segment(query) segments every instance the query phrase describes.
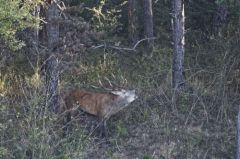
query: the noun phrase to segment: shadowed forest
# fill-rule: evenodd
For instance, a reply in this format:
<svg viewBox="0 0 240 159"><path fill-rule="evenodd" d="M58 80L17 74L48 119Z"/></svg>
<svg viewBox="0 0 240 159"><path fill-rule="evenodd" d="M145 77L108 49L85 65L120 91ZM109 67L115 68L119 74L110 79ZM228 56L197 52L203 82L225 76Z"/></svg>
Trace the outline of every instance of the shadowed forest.
<svg viewBox="0 0 240 159"><path fill-rule="evenodd" d="M237 132L240 131L240 28L240 2L235 0L98 0L0 0L0 158L7 159L236 159L240 159L240 139ZM104 114L108 107L115 108L123 103L127 106L108 117ZM92 93L79 93L77 97L70 91L74 89L78 90L87 90ZM116 100L124 95L121 89L129 91L124 102ZM101 126L107 124L106 136L101 135ZM93 106L97 105L95 114ZM110 100L114 101L110 106Z"/></svg>

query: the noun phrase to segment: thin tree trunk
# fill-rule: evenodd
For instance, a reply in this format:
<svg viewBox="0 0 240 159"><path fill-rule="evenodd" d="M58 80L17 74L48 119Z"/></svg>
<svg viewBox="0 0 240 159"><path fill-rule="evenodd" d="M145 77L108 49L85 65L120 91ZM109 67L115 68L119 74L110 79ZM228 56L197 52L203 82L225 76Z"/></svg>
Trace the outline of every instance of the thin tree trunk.
<svg viewBox="0 0 240 159"><path fill-rule="evenodd" d="M47 105L49 110L53 112L58 112L59 106L59 95L58 91L59 87L59 76L58 59L57 55L59 39L59 24L58 20L59 16L59 11L57 6L56 1L50 1L49 4L46 14L47 18L47 23L46 27L48 42L48 49L46 63L46 84L47 90L46 88L47 101Z"/></svg>
<svg viewBox="0 0 240 159"><path fill-rule="evenodd" d="M236 159L240 159L240 108L239 110L237 120L237 155Z"/></svg>
<svg viewBox="0 0 240 159"><path fill-rule="evenodd" d="M153 36L153 19L152 4L152 0L143 0L143 4L144 18L144 37L147 38L152 38ZM149 39L147 42L147 44L148 48L152 49L154 44L154 43L153 39Z"/></svg>
<svg viewBox="0 0 240 159"><path fill-rule="evenodd" d="M37 49L38 49L39 43L39 32L40 24L38 24L34 30L34 40L36 48ZM35 17L39 19L40 17L40 7L41 9L40 5L36 5L34 8L34 9L33 13Z"/></svg>
<svg viewBox="0 0 240 159"><path fill-rule="evenodd" d="M184 42L185 44L184 37L184 0L173 0L173 8L174 12L173 17L173 36L174 46L173 65L173 73L172 80L173 88L175 89L183 86L184 84Z"/></svg>
<svg viewBox="0 0 240 159"><path fill-rule="evenodd" d="M227 5L224 3L220 3L222 4L218 4L214 17L213 22L213 33L218 35L221 36L221 32L224 25L227 21L228 12Z"/></svg>
<svg viewBox="0 0 240 159"><path fill-rule="evenodd" d="M137 10L137 0L128 0L128 27L129 39L132 44L134 44L139 40L137 27L138 23Z"/></svg>

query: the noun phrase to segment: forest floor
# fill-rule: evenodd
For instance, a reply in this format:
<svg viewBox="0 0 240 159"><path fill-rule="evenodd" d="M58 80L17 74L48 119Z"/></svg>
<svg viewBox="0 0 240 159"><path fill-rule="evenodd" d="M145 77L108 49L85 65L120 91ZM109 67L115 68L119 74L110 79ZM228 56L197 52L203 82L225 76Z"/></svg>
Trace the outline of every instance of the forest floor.
<svg viewBox="0 0 240 159"><path fill-rule="evenodd" d="M96 118L85 113L80 113L72 121L72 131L64 137L62 134L64 124L55 122L59 115L53 114L47 111L43 83L34 83L35 75L31 78L17 81L15 84L9 80L9 89L5 94L0 92L0 132L1 136L0 149L0 158L6 159L13 158L32 158L77 159L81 158L88 159L234 159L236 155L236 121L240 102L239 85L232 78L230 71L226 77L223 69L209 67L209 70L194 70L188 67L187 78L188 88L178 92L171 89L171 53L166 49L155 51L153 57L134 57L128 58L117 56L112 58L110 55L106 61L102 62L100 54L96 54L95 63L90 58L88 63L82 63L81 67L78 60L76 63L71 62L71 66L67 67L63 76L63 85L75 87L80 86L101 84L107 78L117 83L121 86L121 81L128 81L128 87L136 90L139 98L120 112L111 117L108 121L109 138L107 143L105 139L99 137ZM71 73L72 65L76 67L77 71Z"/></svg>
<svg viewBox="0 0 240 159"><path fill-rule="evenodd" d="M210 90L204 92L199 89L195 91L189 90L176 93L171 92L167 85L162 85L150 90L138 89L138 99L108 120L109 137L107 139L109 142L99 136L96 117L83 113L79 113L72 121L72 131L64 137L61 134L62 122L59 128L44 109L44 98L31 91L31 97L24 93L24 98L12 100L5 98L1 98L0 102L1 106L0 113L1 126L0 128L1 136L0 157L7 158L14 156L25 158L33 158L44 157L62 158L58 156L65 156L65 158L106 159L231 159L235 158L236 151L236 119L240 98L239 94L229 94L209 89Z"/></svg>
<svg viewBox="0 0 240 159"><path fill-rule="evenodd" d="M228 116L227 109L229 108L222 108L217 112L206 106L207 97L197 97L192 94L182 92L174 101L167 95L168 93L161 92L158 95L140 98L133 103L118 114L114 116L108 121L109 125L109 136L107 144L104 139L100 138L98 132L94 133L89 129L89 125L97 125L92 123L86 123L87 120L92 122L92 118L87 115L85 115L83 120L80 123L82 129L85 128L85 134L93 134L89 137L88 148L84 153L85 159L107 159L105 158L114 159L211 159L226 159L234 158L236 145L236 131L235 116ZM74 126L78 127L79 122Z"/></svg>

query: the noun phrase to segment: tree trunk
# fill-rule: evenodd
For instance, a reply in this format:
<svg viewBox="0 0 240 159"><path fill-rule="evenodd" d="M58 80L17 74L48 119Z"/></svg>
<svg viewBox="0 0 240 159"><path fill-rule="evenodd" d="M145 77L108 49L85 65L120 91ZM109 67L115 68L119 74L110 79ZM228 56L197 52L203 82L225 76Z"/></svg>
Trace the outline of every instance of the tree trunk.
<svg viewBox="0 0 240 159"><path fill-rule="evenodd" d="M214 17L213 22L213 33L218 35L221 36L221 32L224 25L227 21L228 12L227 5L224 3L220 3L222 4L218 4L217 7Z"/></svg>
<svg viewBox="0 0 240 159"><path fill-rule="evenodd" d="M35 27L34 32L34 41L36 48L37 50L39 46L39 32L40 24L39 24ZM34 8L33 13L34 16L39 19L40 17L40 9L41 9L40 5L36 5Z"/></svg>
<svg viewBox="0 0 240 159"><path fill-rule="evenodd" d="M128 0L128 27L129 39L132 44L134 44L139 40L137 27L138 23L137 10L137 0Z"/></svg>
<svg viewBox="0 0 240 159"><path fill-rule="evenodd" d="M152 4L152 0L143 0L143 4L144 18L144 37L146 38L153 38L153 19ZM154 44L154 43L153 39L148 39L147 42L147 44L148 48L152 49Z"/></svg>
<svg viewBox="0 0 240 159"><path fill-rule="evenodd" d="M236 159L240 159L240 108L239 110L237 120L237 155Z"/></svg>
<svg viewBox="0 0 240 159"><path fill-rule="evenodd" d="M184 0L173 0L173 13L174 11L173 18L173 36L174 46L173 65L173 69L172 84L174 89L184 86L184 42L185 44L184 37Z"/></svg>
<svg viewBox="0 0 240 159"><path fill-rule="evenodd" d="M59 77L58 58L57 54L58 52L59 34L59 24L58 20L59 16L59 11L57 6L56 1L49 1L49 5L46 13L47 21L46 29L48 42L48 50L46 60L46 85L47 105L48 109L53 112L58 112L59 108L59 95L58 91L59 87Z"/></svg>

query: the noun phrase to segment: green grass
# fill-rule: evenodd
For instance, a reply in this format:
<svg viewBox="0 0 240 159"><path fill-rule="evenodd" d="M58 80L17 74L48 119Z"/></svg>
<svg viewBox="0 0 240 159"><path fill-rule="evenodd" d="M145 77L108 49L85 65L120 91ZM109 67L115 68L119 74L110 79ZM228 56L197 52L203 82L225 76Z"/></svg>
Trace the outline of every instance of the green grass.
<svg viewBox="0 0 240 159"><path fill-rule="evenodd" d="M83 58L84 62L77 62L65 67L65 71L61 75L62 79L61 83L61 87L72 86L72 87L79 86L91 87L91 85L102 87L109 86L109 81L119 86L123 86L136 89L139 96L138 100L125 109L114 116L108 121L110 130L109 145L104 144L100 138L84 126L91 127L88 122L87 126L76 120L73 124L73 131L64 137L62 131L63 123L59 122L59 116L48 112L45 107L43 83L36 84L36 79L32 84L30 79L21 81L15 81L18 89L13 90L10 86L6 87L1 83L1 90L8 92L1 96L0 103L0 132L1 136L0 153L0 158L52 158L56 159L89 158L141 158L145 159L166 158L191 159L214 158L224 159L229 158L234 158L236 146L236 116L238 109L237 102L239 98L236 81L238 76L233 76L233 71L228 68L236 68L235 64L224 63L229 60L220 60L225 51L221 51L215 62L210 64L202 62L203 58L196 62L187 55L186 78L188 85L185 91L179 92L175 92L171 87L171 49L164 48L158 49L156 47L151 56L140 56L133 54L126 57L111 51L97 54L94 56ZM194 51L210 53L208 47L202 47ZM224 69L215 68L224 64ZM73 65L76 72L70 71ZM217 63L216 67L212 67L213 63ZM207 57L210 61L215 59ZM77 72L77 76L73 74Z"/></svg>

